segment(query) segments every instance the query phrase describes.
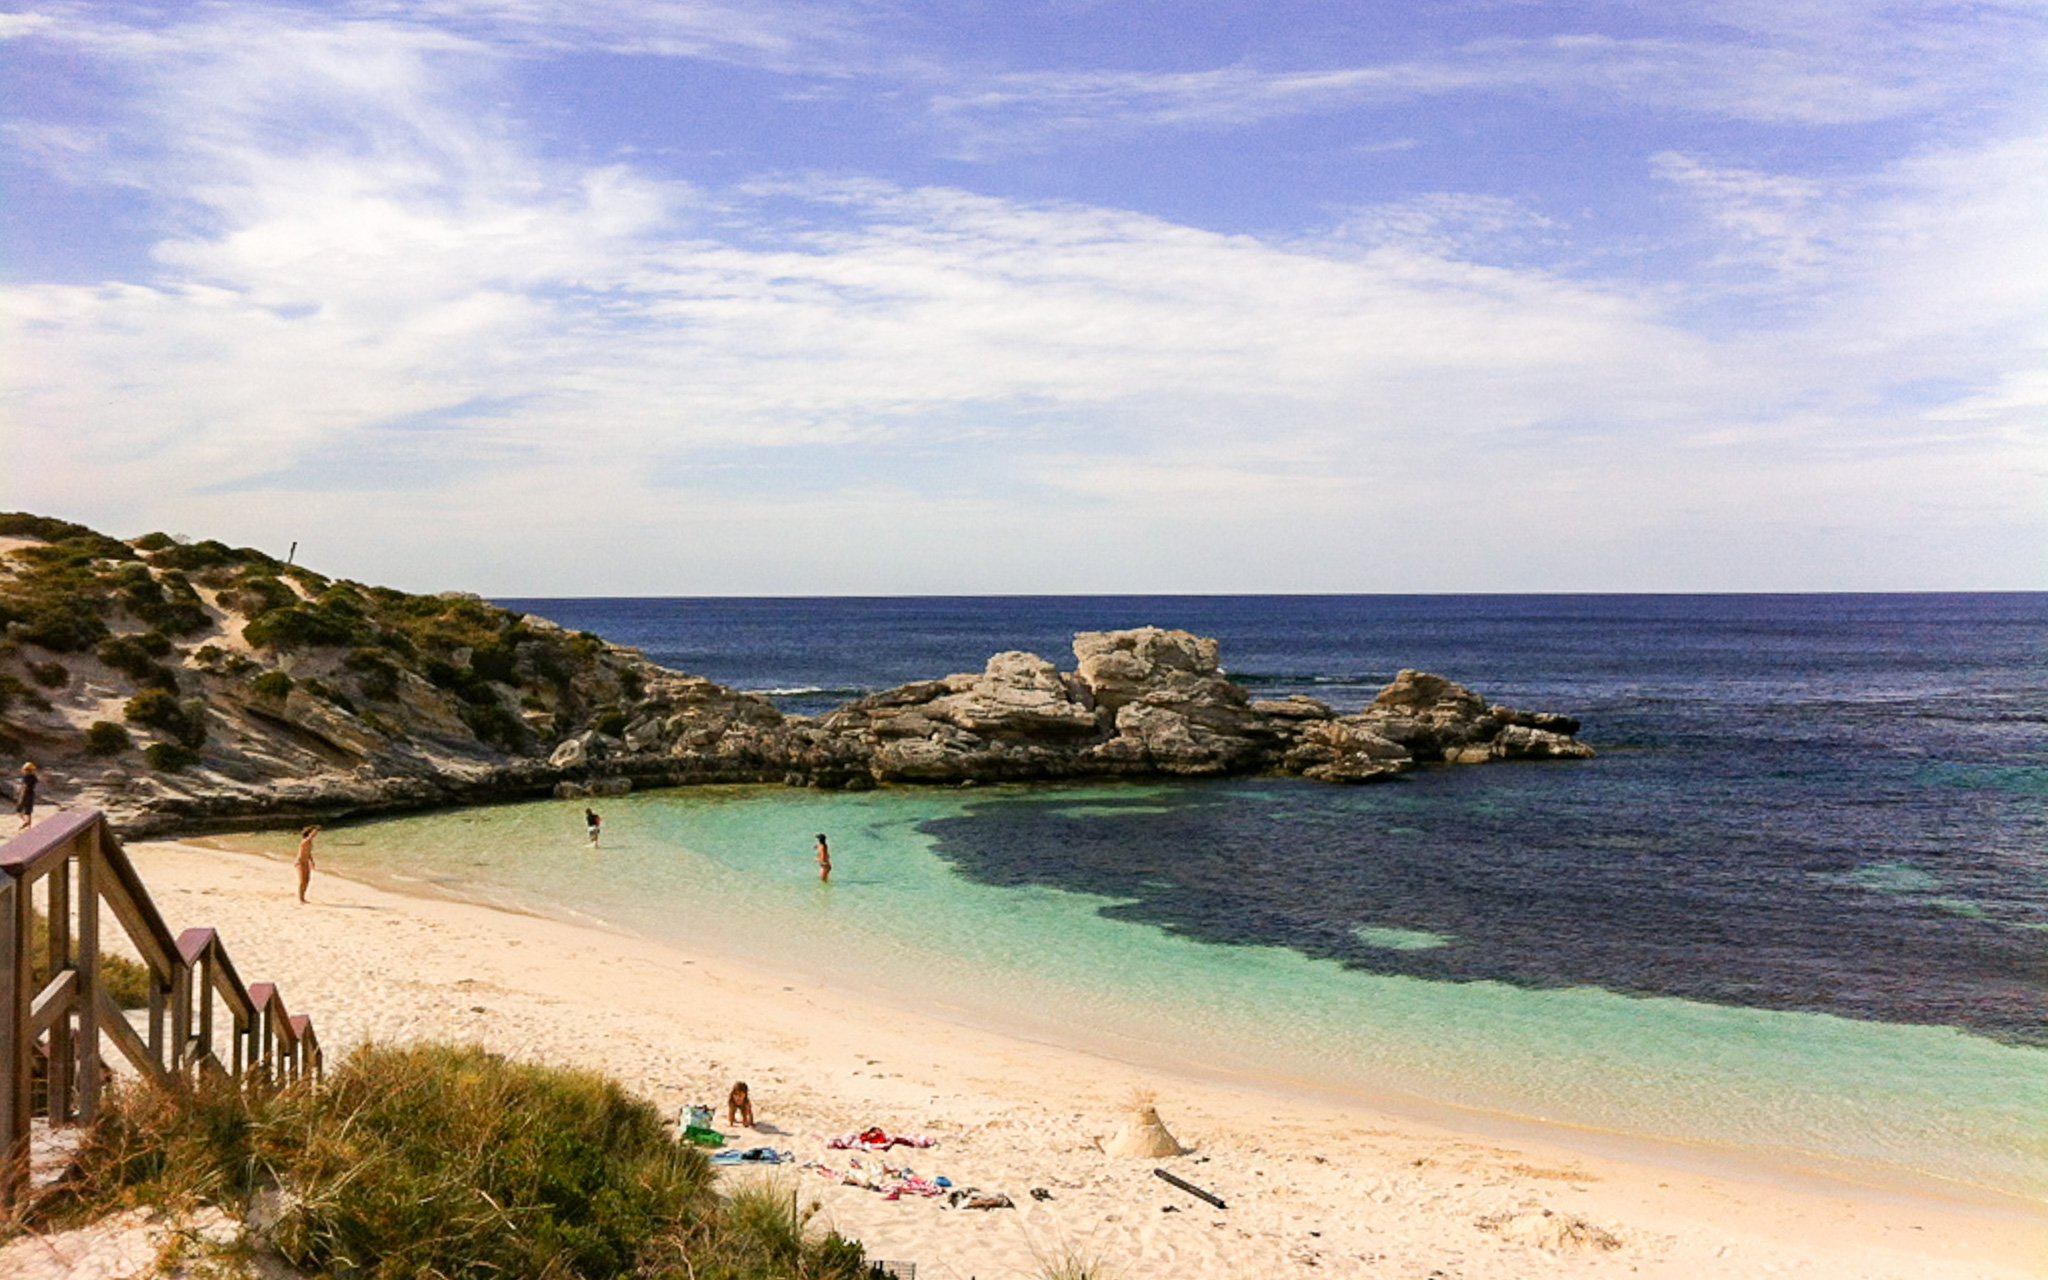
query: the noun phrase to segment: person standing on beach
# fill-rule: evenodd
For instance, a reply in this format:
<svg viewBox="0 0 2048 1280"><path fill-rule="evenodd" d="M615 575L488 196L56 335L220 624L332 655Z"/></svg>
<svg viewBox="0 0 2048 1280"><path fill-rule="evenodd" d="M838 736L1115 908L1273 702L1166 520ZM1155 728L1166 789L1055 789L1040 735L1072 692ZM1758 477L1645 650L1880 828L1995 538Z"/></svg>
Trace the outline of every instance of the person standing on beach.
<svg viewBox="0 0 2048 1280"><path fill-rule="evenodd" d="M22 767L22 774L16 809L20 819L20 829L25 830L32 824L39 774L38 767L32 762L25 762Z"/></svg>
<svg viewBox="0 0 2048 1280"><path fill-rule="evenodd" d="M829 882L832 864L826 835L822 833L817 833L816 860L819 867L821 883Z"/></svg>
<svg viewBox="0 0 2048 1280"><path fill-rule="evenodd" d="M298 874L298 901L305 904L311 875L315 865L313 852L314 840L320 829L317 825L309 825L303 829L297 854L296 863Z"/></svg>
<svg viewBox="0 0 2048 1280"><path fill-rule="evenodd" d="M588 835L588 846L594 849L600 846L601 817L593 810L586 807L585 817Z"/></svg>

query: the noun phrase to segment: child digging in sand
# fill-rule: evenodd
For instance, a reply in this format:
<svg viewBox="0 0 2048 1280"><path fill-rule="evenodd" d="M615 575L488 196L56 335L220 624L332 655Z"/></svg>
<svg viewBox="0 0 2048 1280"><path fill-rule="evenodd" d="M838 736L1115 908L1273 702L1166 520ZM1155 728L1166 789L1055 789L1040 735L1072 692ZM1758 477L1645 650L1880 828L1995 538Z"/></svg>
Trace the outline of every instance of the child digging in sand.
<svg viewBox="0 0 2048 1280"><path fill-rule="evenodd" d="M728 1097L727 1107L729 1124L740 1125L750 1129L754 1127L754 1115L748 1087L744 1081L735 1083Z"/></svg>

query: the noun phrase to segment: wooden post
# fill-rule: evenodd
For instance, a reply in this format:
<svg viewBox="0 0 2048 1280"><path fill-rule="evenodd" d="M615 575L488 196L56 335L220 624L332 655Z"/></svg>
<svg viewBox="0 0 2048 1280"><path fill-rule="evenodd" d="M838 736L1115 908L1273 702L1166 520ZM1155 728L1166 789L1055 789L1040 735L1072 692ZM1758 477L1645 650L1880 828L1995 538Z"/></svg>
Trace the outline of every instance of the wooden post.
<svg viewBox="0 0 2048 1280"><path fill-rule="evenodd" d="M48 944L45 959L46 981L58 980L72 965L71 934L70 868L75 857L75 843L69 842L64 854L47 872L47 911L46 928ZM72 1118L73 1093L72 1088L77 1049L70 1010L65 1009L49 1028L46 1083L47 1113L53 1123L66 1123Z"/></svg>
<svg viewBox="0 0 2048 1280"><path fill-rule="evenodd" d="M214 952L209 945L201 952L195 967L196 983L195 998L198 1002L197 1057L203 1069L206 1063L214 1057L213 1016L215 999L214 982Z"/></svg>
<svg viewBox="0 0 2048 1280"><path fill-rule="evenodd" d="M0 875L0 1206L12 1207L25 1189L28 1171L32 1047L29 1042L29 890L13 875Z"/></svg>
<svg viewBox="0 0 2048 1280"><path fill-rule="evenodd" d="M100 963L98 929L100 904L98 886L103 841L112 838L102 822L91 831L74 857L78 870L77 996L78 1120L90 1123L97 1114L102 1078L99 1024Z"/></svg>
<svg viewBox="0 0 2048 1280"><path fill-rule="evenodd" d="M169 1064L174 1073L181 1072L187 1064L191 1050L193 968L174 948L171 996L172 1004L172 1032L173 1046Z"/></svg>

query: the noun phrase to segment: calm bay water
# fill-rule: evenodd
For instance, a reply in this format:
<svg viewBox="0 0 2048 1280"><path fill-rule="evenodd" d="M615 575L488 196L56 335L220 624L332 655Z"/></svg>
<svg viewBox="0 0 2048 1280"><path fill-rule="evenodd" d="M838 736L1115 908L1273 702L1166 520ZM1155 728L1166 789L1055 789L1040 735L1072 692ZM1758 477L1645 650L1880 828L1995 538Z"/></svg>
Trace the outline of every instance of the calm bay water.
<svg viewBox="0 0 2048 1280"><path fill-rule="evenodd" d="M578 913L1014 1031L1107 1046L1136 1060L1273 1076L1310 1088L1403 1096L1838 1168L1907 1171L2048 1199L2048 595L1776 597L1262 597L835 600L524 600L504 602L642 649L653 659L814 712L876 688L979 666L992 651L1026 647L1068 665L1071 632L1155 623L1219 637L1225 666L1257 696L1306 691L1349 709L1408 665L1451 675L1499 702L1580 716L1593 762L1429 770L1354 790L1272 778L1164 785L817 794L756 787L637 795L606 805L605 876L556 876L580 839L579 807L547 803L422 817L334 831L337 860L521 907ZM835 880L818 887L807 856L812 832L833 833Z"/></svg>

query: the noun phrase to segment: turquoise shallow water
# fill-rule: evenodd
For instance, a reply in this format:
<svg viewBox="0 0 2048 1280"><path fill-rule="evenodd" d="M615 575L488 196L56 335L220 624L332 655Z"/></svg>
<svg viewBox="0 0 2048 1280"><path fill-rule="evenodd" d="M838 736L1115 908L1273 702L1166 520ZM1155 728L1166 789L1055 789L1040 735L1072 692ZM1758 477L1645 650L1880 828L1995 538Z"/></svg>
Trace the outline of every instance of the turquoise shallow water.
<svg viewBox="0 0 2048 1280"><path fill-rule="evenodd" d="M1102 914L1115 900L1040 886L1002 887L968 880L940 856L922 824L1022 803L1123 818L1171 790L1123 787L823 794L772 788L696 789L605 801L605 848L585 849L580 804L551 802L467 810L334 828L323 839L323 868L524 910L589 920L980 1025L1196 1073L1250 1076L1306 1091L1465 1108L1857 1177L1915 1175L2045 1201L2048 1190L2048 1053L1955 1030L1618 994L1590 987L1544 989L1371 974L1281 948L1210 944ZM1385 921L1358 920L1360 940L1389 949L1429 948L1450 942ZM836 860L832 884L817 883L811 838L829 831ZM277 851L290 841L273 833L229 841Z"/></svg>

